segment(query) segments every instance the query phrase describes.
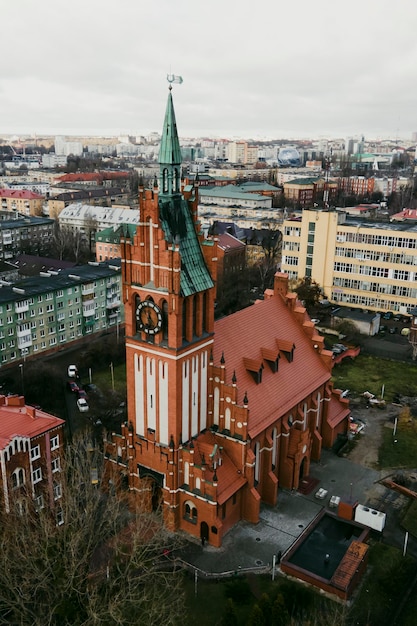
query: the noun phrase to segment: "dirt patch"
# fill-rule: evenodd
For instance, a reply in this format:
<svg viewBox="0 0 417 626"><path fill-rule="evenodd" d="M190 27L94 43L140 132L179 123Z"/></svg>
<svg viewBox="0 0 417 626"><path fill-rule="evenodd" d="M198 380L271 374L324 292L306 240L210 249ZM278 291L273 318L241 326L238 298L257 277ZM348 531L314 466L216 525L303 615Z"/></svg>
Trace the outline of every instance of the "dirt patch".
<svg viewBox="0 0 417 626"><path fill-rule="evenodd" d="M365 424L365 428L361 432L353 449L349 452L348 457L351 461L373 469L378 469L378 451L382 443L383 431L383 427L393 428L395 417L399 415L402 408L388 403L385 408L366 407L365 402L352 400L351 405L352 416L360 420Z"/></svg>

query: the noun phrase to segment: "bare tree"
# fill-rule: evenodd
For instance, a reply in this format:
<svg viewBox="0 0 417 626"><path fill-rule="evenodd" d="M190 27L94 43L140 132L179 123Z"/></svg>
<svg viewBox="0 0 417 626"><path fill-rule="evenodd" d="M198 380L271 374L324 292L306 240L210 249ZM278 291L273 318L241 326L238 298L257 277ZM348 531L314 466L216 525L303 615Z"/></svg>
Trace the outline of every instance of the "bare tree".
<svg viewBox="0 0 417 626"><path fill-rule="evenodd" d="M88 436L82 435L68 447L61 469L62 497L55 501L56 508L53 516L47 508L36 512L28 494L26 513L6 514L0 511L0 624L25 626L72 625L78 626L164 624L178 623L178 618L183 607L182 578L164 554L172 549L172 539L163 529L160 519L154 515L132 515L124 502L110 491L105 493L100 489L99 482L102 475L103 461L101 454L92 444Z"/></svg>

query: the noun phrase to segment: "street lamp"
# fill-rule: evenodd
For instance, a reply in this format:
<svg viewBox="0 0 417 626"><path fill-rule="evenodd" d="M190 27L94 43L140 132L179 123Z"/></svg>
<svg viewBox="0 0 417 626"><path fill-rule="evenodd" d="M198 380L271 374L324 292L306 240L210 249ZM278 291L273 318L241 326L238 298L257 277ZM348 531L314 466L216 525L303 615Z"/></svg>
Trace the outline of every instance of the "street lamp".
<svg viewBox="0 0 417 626"><path fill-rule="evenodd" d="M113 392L115 390L114 381L114 373L113 364L111 361L110 366L111 375L112 383L112 388Z"/></svg>

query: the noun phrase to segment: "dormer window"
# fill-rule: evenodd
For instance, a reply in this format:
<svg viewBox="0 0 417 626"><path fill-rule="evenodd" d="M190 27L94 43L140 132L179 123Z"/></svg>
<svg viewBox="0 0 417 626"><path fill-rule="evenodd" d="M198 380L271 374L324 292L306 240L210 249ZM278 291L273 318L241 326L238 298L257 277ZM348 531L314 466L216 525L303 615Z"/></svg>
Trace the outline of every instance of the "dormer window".
<svg viewBox="0 0 417 626"><path fill-rule="evenodd" d="M249 371L257 385L262 382L262 371L264 367L263 362L259 359L250 359L245 357L243 358L245 368Z"/></svg>
<svg viewBox="0 0 417 626"><path fill-rule="evenodd" d="M288 362L290 363L293 361L294 355L295 345L293 342L279 339L277 339L276 342L278 347L281 352L283 352Z"/></svg>
<svg viewBox="0 0 417 626"><path fill-rule="evenodd" d="M261 353L263 358L268 364L272 372L276 373L278 370L280 356L279 349L272 350L264 348L261 348Z"/></svg>

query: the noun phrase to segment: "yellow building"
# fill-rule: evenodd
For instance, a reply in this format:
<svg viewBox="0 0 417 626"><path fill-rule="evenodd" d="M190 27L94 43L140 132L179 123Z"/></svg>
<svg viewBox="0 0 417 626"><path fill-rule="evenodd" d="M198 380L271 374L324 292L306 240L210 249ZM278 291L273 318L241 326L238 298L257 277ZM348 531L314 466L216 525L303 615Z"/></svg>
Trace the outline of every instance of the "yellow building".
<svg viewBox="0 0 417 626"><path fill-rule="evenodd" d="M343 211L304 210L300 218L285 220L283 226L282 271L288 273L291 279L310 277L320 285L326 295L332 302L360 308L406 313L409 309L417 306L417 224L368 222L349 216Z"/></svg>
<svg viewBox="0 0 417 626"><path fill-rule="evenodd" d="M16 211L19 213L30 216L42 216L43 212L44 197L41 195L25 189L15 189L4 188L0 189L1 209L8 211Z"/></svg>

